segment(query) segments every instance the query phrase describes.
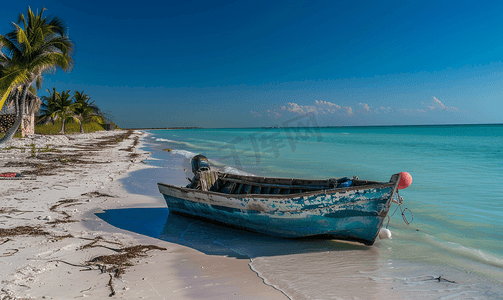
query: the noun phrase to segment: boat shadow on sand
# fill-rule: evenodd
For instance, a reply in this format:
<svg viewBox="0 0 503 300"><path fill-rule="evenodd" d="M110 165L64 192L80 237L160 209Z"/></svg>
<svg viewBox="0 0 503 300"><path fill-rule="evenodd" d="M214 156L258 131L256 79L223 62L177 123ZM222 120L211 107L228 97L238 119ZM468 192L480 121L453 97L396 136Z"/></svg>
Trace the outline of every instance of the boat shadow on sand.
<svg viewBox="0 0 503 300"><path fill-rule="evenodd" d="M273 237L240 229L233 228L170 213L167 208L126 208L122 209L109 209L95 215L111 225L121 229L189 247L209 255L227 256L241 259L245 259L268 256L339 251L350 251L365 252L366 256L377 256L378 252L375 246L370 247L355 243L313 238L293 239L286 239Z"/></svg>

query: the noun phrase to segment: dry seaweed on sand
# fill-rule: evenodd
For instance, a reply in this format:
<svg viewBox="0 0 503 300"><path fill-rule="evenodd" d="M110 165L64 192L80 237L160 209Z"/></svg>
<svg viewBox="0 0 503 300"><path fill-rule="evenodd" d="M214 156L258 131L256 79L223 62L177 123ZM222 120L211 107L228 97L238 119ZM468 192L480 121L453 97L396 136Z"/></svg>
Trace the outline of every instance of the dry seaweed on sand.
<svg viewBox="0 0 503 300"><path fill-rule="evenodd" d="M0 229L0 237L7 237L23 235L31 235L35 236L46 235L51 235L50 233L43 230L39 227L27 226L19 226L17 227L4 229Z"/></svg>
<svg viewBox="0 0 503 300"><path fill-rule="evenodd" d="M82 194L81 195L81 196L98 197L109 197L116 198L117 196L107 194L96 191L92 192L90 192Z"/></svg>
<svg viewBox="0 0 503 300"><path fill-rule="evenodd" d="M113 278L111 274L109 274L110 278L108 284L111 290L111 294L108 296L110 297L114 296L116 293L113 287Z"/></svg>
<svg viewBox="0 0 503 300"><path fill-rule="evenodd" d="M33 212L31 211L27 211L19 210L15 208L6 207L2 207L1 209L0 207L0 214L10 214L22 212L22 213L29 212Z"/></svg>
<svg viewBox="0 0 503 300"><path fill-rule="evenodd" d="M80 239L92 240L91 243L81 246L78 250L100 247L108 249L116 252L115 254L95 256L81 265L72 264L61 260L61 262L74 266L85 268L89 271L91 266L95 266L103 273L107 273L114 274L114 277L119 278L123 275L128 267L133 266L132 260L139 257L145 257L147 252L151 250L168 250L165 248L154 245L138 245L127 247L117 249L97 244L99 242L111 243L113 244L122 245L119 243L106 240L99 236L93 239L83 238Z"/></svg>
<svg viewBox="0 0 503 300"><path fill-rule="evenodd" d="M104 147L114 145L127 139L133 134L133 130L128 130L126 133L117 135L107 136L99 138L97 139L100 141L94 144L93 143L93 147L99 146Z"/></svg>
<svg viewBox="0 0 503 300"><path fill-rule="evenodd" d="M137 135L134 139L133 143L134 144L126 148L120 149L118 150L123 151L132 152L135 146L136 147L138 145L139 141L139 137Z"/></svg>
<svg viewBox="0 0 503 300"><path fill-rule="evenodd" d="M433 277L429 279L426 280L436 280L437 282L441 282L456 283L455 281L448 280L444 278L441 277L443 276L438 276L440 277Z"/></svg>
<svg viewBox="0 0 503 300"><path fill-rule="evenodd" d="M49 224L53 225L65 223L70 223L79 222L76 220L60 219L56 219L54 220L46 223Z"/></svg>
<svg viewBox="0 0 503 300"><path fill-rule="evenodd" d="M57 207L58 208L61 205L66 204L78 202L78 200L74 199L64 199L66 200L61 200L57 202L59 203L54 205L48 210L53 211L55 211Z"/></svg>
<svg viewBox="0 0 503 300"><path fill-rule="evenodd" d="M18 236L22 235L39 236L45 236L54 238L59 239L67 238L71 238L74 236L70 234L69 234L62 236L58 236L44 230L39 226L30 226L26 225L24 226L19 226L12 228L0 228L0 238ZM8 239L4 242L6 242L11 239Z"/></svg>
<svg viewBox="0 0 503 300"><path fill-rule="evenodd" d="M138 245L119 249L117 249L118 253L109 255L103 255L95 257L87 262L88 265L100 265L102 272L114 273L115 278L120 278L122 274L124 274L127 267L129 267L133 265L131 261L132 259L146 256L146 252L152 250L166 250L168 249L153 245Z"/></svg>
<svg viewBox="0 0 503 300"><path fill-rule="evenodd" d="M98 236L93 239L86 238L82 237L79 239L89 240L92 242L90 243L79 247L79 250L96 247L102 247L110 249L115 251L119 251L116 249L108 248L108 247L100 245L95 245L99 242L103 242L122 246L122 244L118 242L104 240L103 237L99 236Z"/></svg>

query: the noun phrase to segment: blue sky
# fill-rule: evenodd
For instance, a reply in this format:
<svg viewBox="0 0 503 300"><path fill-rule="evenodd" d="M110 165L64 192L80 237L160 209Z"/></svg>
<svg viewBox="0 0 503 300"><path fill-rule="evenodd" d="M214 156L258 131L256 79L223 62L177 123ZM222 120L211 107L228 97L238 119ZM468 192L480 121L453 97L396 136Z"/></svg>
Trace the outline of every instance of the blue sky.
<svg viewBox="0 0 503 300"><path fill-rule="evenodd" d="M70 36L76 47L74 68L69 74L62 71L45 76L45 84L38 94L45 96L47 88L84 91L122 127L170 127L175 126L230 127L272 126L306 113L314 113L319 126L490 123L503 123L503 2L457 1L224 1L55 1L31 1L17 0L3 3L0 12L0 34L7 33L20 12L26 13L28 5L34 10L47 7L46 15L57 15L66 21Z"/></svg>

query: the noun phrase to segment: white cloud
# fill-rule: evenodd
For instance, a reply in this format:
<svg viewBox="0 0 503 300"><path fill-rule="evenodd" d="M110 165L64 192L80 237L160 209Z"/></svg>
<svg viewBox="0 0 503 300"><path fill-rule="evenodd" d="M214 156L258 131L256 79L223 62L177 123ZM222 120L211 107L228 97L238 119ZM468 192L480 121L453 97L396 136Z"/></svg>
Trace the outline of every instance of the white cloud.
<svg viewBox="0 0 503 300"><path fill-rule="evenodd" d="M254 118L258 117L262 117L262 114L259 113L254 111L250 111L250 112L253 116Z"/></svg>
<svg viewBox="0 0 503 300"><path fill-rule="evenodd" d="M421 102L421 103L424 107L423 108L413 109L399 109L397 110L407 114L412 113L426 113L430 111L456 111L459 109L458 108L451 106L447 106L440 101L440 100L435 97L432 97L432 99L430 103ZM383 107L379 108L384 111Z"/></svg>
<svg viewBox="0 0 503 300"><path fill-rule="evenodd" d="M321 106L329 108L338 109L339 109L342 107L334 103L328 102L330 101L315 100L315 104L321 107Z"/></svg>
<svg viewBox="0 0 503 300"><path fill-rule="evenodd" d="M384 113L389 113L393 110L392 108L388 106L389 107L381 107L377 109Z"/></svg>
<svg viewBox="0 0 503 300"><path fill-rule="evenodd" d="M309 113L320 114L332 114L340 112L349 115L353 114L351 107L342 107L334 103L327 101L319 100L315 100L315 105L299 105L296 103L290 103L292 102L287 103L287 106L283 106L282 109L291 112L301 115Z"/></svg>
<svg viewBox="0 0 503 300"><path fill-rule="evenodd" d="M289 102L288 104L287 102L288 107L283 106L284 110L286 110L290 112L296 113L300 115L308 113L319 113L319 111L317 107L315 106L308 106L298 105L297 103L293 103Z"/></svg>
<svg viewBox="0 0 503 300"><path fill-rule="evenodd" d="M283 115L275 110L267 110L266 112L270 118L271 117L277 119L281 117Z"/></svg>
<svg viewBox="0 0 503 300"><path fill-rule="evenodd" d="M432 105L425 104L429 110L441 110L452 111L456 111L459 110L455 107L449 107L445 105L439 100L435 97L432 97Z"/></svg>
<svg viewBox="0 0 503 300"><path fill-rule="evenodd" d="M360 104L363 108L363 111L368 114L369 113L371 113L370 106L369 108L368 104L364 103L359 103L359 106Z"/></svg>

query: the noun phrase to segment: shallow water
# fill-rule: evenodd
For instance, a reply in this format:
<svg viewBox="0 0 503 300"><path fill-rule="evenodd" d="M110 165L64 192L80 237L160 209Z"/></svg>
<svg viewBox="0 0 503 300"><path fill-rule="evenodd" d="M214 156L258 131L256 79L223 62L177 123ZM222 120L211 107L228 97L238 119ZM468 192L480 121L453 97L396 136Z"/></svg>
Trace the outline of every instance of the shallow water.
<svg viewBox="0 0 503 300"><path fill-rule="evenodd" d="M147 163L160 166L155 175L142 174L143 180L170 182L180 185L186 184L187 157L200 153L210 158L210 163L221 168L267 176L309 178L333 178L357 175L362 179L388 181L393 173L408 171L414 179L412 186L400 192L405 200L404 206L414 213L405 212L406 219L414 221L409 225L405 224L399 211L390 219L389 228L393 234L393 239L380 241L371 247L333 241L289 241L227 228L169 214L159 238L193 247L210 255L225 255L243 259L251 259L250 266L268 283L275 286L293 299L378 299L382 297L401 299L498 299L503 297L503 182L497 179L503 176L503 125L469 125L459 126L366 127L336 128L155 130L147 139L153 155ZM153 193L147 184L142 184L145 193ZM166 148L174 149L170 152L159 151ZM171 171L163 174L168 166ZM451 283L441 278L457 282Z"/></svg>

